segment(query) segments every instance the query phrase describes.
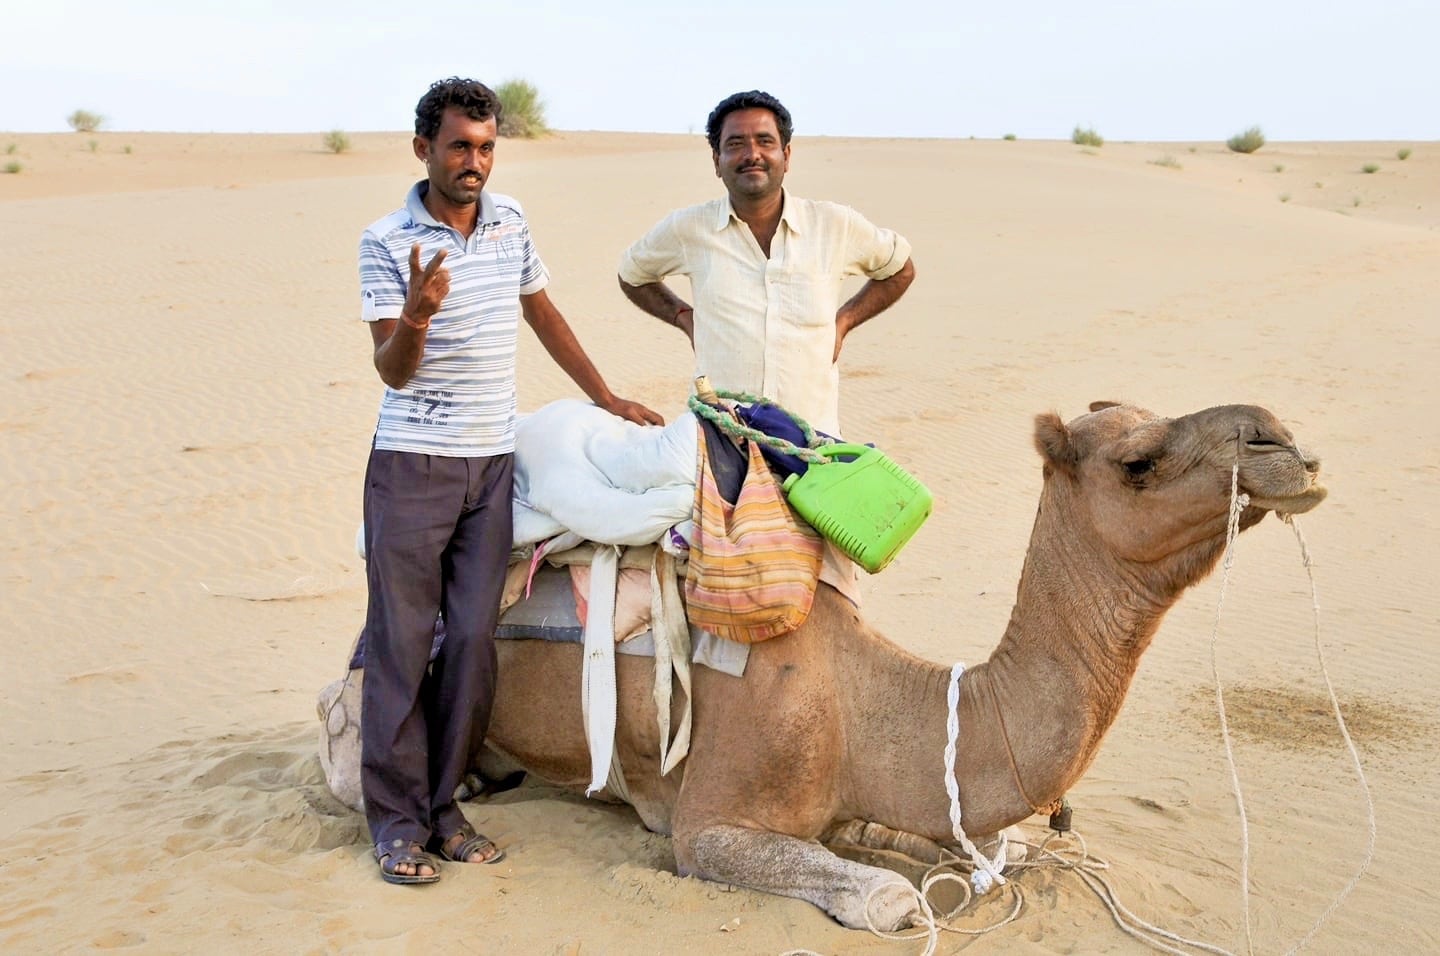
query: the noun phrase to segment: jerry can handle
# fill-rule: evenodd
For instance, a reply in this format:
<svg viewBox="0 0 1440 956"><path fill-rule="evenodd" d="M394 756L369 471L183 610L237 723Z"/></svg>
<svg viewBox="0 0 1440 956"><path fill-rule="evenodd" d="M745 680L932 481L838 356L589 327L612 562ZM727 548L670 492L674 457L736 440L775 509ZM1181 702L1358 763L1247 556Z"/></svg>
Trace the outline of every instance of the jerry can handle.
<svg viewBox="0 0 1440 956"><path fill-rule="evenodd" d="M811 449L827 459L832 459L847 456L853 458L857 458L868 452L874 451L872 446L854 443L834 443L816 447ZM788 493L797 482L803 479L804 475L791 473L782 481L782 491ZM813 463L811 467L822 466L833 462L827 460Z"/></svg>
<svg viewBox="0 0 1440 956"><path fill-rule="evenodd" d="M818 447L813 450L829 458L835 458L843 456L858 457L868 452L874 451L872 446L854 443L835 443Z"/></svg>

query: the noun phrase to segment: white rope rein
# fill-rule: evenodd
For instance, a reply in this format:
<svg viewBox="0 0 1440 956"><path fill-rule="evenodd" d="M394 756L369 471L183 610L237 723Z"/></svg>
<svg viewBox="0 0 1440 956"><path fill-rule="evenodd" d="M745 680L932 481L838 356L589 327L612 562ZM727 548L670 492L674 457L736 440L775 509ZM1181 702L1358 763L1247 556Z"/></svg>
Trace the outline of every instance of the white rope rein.
<svg viewBox="0 0 1440 956"><path fill-rule="evenodd" d="M1346 725L1328 670L1321 639L1319 602L1311 555L1296 515L1278 515L1293 529L1300 551L1302 564L1306 571L1311 593L1314 645L1332 710L1351 759L1359 786L1366 804L1368 837L1364 858L1347 884L1320 915L1312 927L1288 953L1295 953L1305 947L1361 880L1373 861L1377 834L1377 827L1373 797L1356 747ZM1249 893L1249 863L1250 853L1248 823L1225 706L1216 650L1220 616L1233 559L1240 514L1249 503L1249 496L1238 492L1238 458L1232 468L1231 501L1220 592L1211 642L1212 668L1215 680L1217 705L1225 752L1240 820L1241 842L1241 888L1247 951L1253 953L1253 943Z"/></svg>
<svg viewBox="0 0 1440 956"><path fill-rule="evenodd" d="M1227 522L1221 581L1210 645L1212 670L1222 739L1239 819L1241 848L1240 869L1240 884L1246 946L1246 952L1254 954L1249 896L1249 868L1250 856L1248 819L1237 767L1219 670L1217 645L1220 621L1234 556L1234 543L1238 535L1240 515L1250 502L1249 496L1238 491L1238 453L1231 477L1231 497Z"/></svg>
<svg viewBox="0 0 1440 956"><path fill-rule="evenodd" d="M1308 944L1321 927L1338 908L1367 872L1373 860L1377 837L1377 824L1373 797L1356 747L1346 725L1329 673L1321 642L1319 604L1310 553L1296 516L1288 515L1283 518L1292 527L1298 543L1311 588L1315 649L1334 715L1350 756L1358 783L1364 796L1367 812L1368 838L1364 859L1346 885L1322 913L1308 933L1288 953L1295 953Z"/></svg>

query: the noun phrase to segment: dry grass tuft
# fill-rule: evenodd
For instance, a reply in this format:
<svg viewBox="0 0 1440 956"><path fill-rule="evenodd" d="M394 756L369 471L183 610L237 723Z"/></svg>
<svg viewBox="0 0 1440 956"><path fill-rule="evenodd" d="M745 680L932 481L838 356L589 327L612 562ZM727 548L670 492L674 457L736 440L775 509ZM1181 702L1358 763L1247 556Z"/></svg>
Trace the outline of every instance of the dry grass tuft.
<svg viewBox="0 0 1440 956"><path fill-rule="evenodd" d="M1229 138L1226 142L1227 147L1232 151L1245 154L1253 153L1264 145L1266 141L1261 128L1257 126L1253 126Z"/></svg>

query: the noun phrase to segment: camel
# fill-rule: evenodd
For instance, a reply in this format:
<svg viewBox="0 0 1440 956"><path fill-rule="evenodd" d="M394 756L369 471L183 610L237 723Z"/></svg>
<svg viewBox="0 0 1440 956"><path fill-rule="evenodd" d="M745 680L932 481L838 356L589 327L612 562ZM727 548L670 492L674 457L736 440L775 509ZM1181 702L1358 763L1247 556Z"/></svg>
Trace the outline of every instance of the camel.
<svg viewBox="0 0 1440 956"><path fill-rule="evenodd" d="M964 832L977 844L1059 802L1089 768L1163 616L1185 590L1212 572L1226 545L1234 477L1242 505L1237 528L1247 530L1270 513L1305 513L1325 499L1318 460L1306 455L1273 413L1256 406L1228 405L1167 419L1132 405L1099 402L1067 424L1053 413L1036 416L1034 442L1042 461L1043 487L1012 614L999 644L989 658L965 670L959 683L957 777ZM679 873L809 901L849 928L901 929L921 920L915 892L898 872L841 857L824 844L860 821L953 848L950 803L942 780L951 668L903 651L865 623L852 605L822 584L809 619L795 632L754 646L740 679L701 666L694 670L691 754L680 766L661 777L651 662L633 657L618 657L616 751L624 771L623 796L650 830L671 836ZM581 648L576 644L498 641L501 677L486 744L489 752L554 783L583 787L592 774L580 710Z"/></svg>

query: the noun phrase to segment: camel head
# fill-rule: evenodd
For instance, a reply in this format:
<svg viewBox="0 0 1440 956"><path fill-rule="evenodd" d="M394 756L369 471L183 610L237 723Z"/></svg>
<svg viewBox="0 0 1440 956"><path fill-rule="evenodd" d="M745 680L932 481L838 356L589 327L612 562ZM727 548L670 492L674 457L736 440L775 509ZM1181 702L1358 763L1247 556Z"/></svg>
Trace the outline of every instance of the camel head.
<svg viewBox="0 0 1440 956"><path fill-rule="evenodd" d="M1208 571L1224 546L1230 506L1233 470L1238 460L1238 491L1250 497L1240 517L1241 530L1253 526L1269 512L1297 514L1309 511L1326 497L1326 489L1317 483L1320 462L1298 448L1292 435L1268 409L1246 405L1218 406L1179 418L1164 418L1132 405L1096 402L1088 413L1064 424L1055 414L1037 416L1035 442L1044 462L1045 490L1041 505L1062 513L1081 554L1107 554L1122 563L1170 571L1182 588Z"/></svg>

